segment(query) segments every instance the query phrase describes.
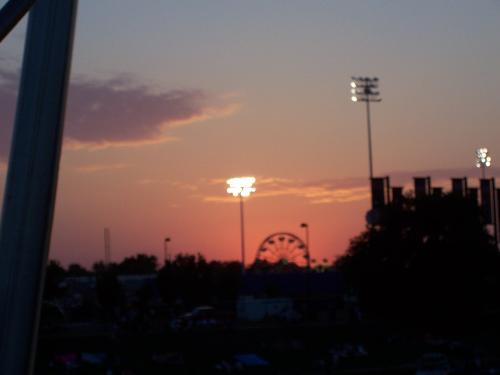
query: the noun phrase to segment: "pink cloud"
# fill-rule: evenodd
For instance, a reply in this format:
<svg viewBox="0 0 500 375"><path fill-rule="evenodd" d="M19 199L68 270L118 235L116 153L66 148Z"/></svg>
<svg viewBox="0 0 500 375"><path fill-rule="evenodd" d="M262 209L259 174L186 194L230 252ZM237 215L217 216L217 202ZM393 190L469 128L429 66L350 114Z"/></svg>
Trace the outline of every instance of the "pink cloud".
<svg viewBox="0 0 500 375"><path fill-rule="evenodd" d="M81 173L91 173L107 171L113 171L121 169L125 169L130 167L133 165L129 164L121 163L116 163L114 164L89 164L81 165L76 167L76 170Z"/></svg>
<svg viewBox="0 0 500 375"><path fill-rule="evenodd" d="M345 179L339 179L307 182L285 178L275 177L257 177L256 187L258 191L252 196L257 199L284 196L303 198L312 204L329 204L353 202L368 199L370 195L368 186L361 183L360 179L349 179L347 183ZM207 202L234 202L234 198L222 194L203 196L203 200ZM208 180L208 185L221 185L225 182L221 179Z"/></svg>
<svg viewBox="0 0 500 375"><path fill-rule="evenodd" d="M68 99L65 134L65 146L72 148L94 148L139 146L176 140L177 138L168 133L168 129L191 123L229 115L238 110L239 106L232 95L219 97L209 94L202 90L172 90L165 92L154 92L145 86L135 86L125 79L118 78L105 81L78 80L71 82ZM17 91L18 75L0 69L0 156L4 156L10 143Z"/></svg>
<svg viewBox="0 0 500 375"><path fill-rule="evenodd" d="M284 196L301 198L312 204L327 204L346 203L367 200L371 197L368 178L364 177L342 178L336 178L313 181L307 181L276 177L269 177L261 176L256 178L256 192L251 199L260 199ZM469 176L469 186L478 186L477 178L478 174L477 168L457 168L453 169L425 170L404 172L393 172L385 174L390 177L391 186L403 186L406 192L413 190L413 177L431 176L432 186L442 186L446 191L450 191L450 178L455 177ZM225 179L218 178L201 181L208 186L203 191L208 191L218 189L216 193L198 197L207 202L216 202L227 203L234 202L234 198L224 193ZM489 168L489 176L499 175L500 168Z"/></svg>

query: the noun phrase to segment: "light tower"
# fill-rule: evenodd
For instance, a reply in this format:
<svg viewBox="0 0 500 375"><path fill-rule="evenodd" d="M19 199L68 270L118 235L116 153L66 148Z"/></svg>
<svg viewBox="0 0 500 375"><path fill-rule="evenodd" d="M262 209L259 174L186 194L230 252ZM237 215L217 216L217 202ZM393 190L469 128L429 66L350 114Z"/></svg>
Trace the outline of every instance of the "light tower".
<svg viewBox="0 0 500 375"><path fill-rule="evenodd" d="M369 172L370 179L373 179L373 164L372 149L371 130L370 107L370 102L380 102L378 87L378 78L376 77L371 78L367 77L353 77L350 84L351 90L351 100L354 102L365 102L366 104L368 139Z"/></svg>
<svg viewBox="0 0 500 375"><path fill-rule="evenodd" d="M484 147L482 147L476 150L476 167L481 169L481 178L484 179L486 178L486 168L491 166L491 158L489 155L488 149Z"/></svg>
<svg viewBox="0 0 500 375"><path fill-rule="evenodd" d="M255 192L257 190L253 186L256 180L254 177L236 177L227 180L228 187L227 189L227 193L231 194L235 197L239 197L240 207L241 238L241 253L242 271L243 275L245 271L245 249L244 226L244 216L243 197L249 197L251 193Z"/></svg>

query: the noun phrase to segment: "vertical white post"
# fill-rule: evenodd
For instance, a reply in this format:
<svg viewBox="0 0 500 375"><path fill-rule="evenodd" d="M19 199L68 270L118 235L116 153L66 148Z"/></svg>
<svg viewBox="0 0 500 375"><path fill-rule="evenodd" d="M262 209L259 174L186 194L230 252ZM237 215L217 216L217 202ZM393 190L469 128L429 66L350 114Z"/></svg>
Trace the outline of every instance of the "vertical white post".
<svg viewBox="0 0 500 375"><path fill-rule="evenodd" d="M10 157L0 230L0 374L18 375L31 373L33 366L41 301L53 219L63 128L64 114L71 59L77 4L77 0L38 0L30 13L28 25L13 139Z"/></svg>

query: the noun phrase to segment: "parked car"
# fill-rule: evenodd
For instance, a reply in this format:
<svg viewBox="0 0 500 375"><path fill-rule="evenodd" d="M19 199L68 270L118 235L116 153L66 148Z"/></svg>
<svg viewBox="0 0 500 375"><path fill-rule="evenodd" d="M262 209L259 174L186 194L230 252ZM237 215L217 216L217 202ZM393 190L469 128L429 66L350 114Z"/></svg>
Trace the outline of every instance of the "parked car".
<svg viewBox="0 0 500 375"><path fill-rule="evenodd" d="M190 329L222 328L227 327L234 318L231 314L223 311L220 311L211 306L198 306L191 311L182 315L178 318L174 319L170 322L170 327L175 331Z"/></svg>
<svg viewBox="0 0 500 375"><path fill-rule="evenodd" d="M451 367L447 357L441 353L425 353L420 359L417 364L416 375L449 375L451 372Z"/></svg>

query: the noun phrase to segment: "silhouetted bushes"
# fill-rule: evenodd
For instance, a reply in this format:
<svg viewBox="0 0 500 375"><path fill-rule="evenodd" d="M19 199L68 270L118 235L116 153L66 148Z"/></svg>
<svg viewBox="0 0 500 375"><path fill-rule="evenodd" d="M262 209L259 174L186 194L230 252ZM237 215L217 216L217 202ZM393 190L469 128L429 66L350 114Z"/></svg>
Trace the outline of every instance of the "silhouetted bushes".
<svg viewBox="0 0 500 375"><path fill-rule="evenodd" d="M462 330L474 326L487 311L498 307L500 266L500 258L493 239L487 232L478 207L468 199L448 195L441 198L429 197L416 200L407 198L401 206L388 206L381 210L379 223L368 228L352 240L346 254L337 259L336 266L348 282L359 294L363 310L371 318L397 321L409 326L431 330Z"/></svg>

